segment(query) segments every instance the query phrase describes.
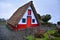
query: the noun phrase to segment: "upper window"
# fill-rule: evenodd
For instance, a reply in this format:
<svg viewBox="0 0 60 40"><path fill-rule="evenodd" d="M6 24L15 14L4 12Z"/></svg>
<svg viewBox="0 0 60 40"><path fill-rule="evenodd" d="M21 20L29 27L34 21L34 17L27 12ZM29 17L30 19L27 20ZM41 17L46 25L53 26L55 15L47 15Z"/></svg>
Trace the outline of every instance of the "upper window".
<svg viewBox="0 0 60 40"><path fill-rule="evenodd" d="M35 19L32 19L32 22L35 23Z"/></svg>
<svg viewBox="0 0 60 40"><path fill-rule="evenodd" d="M31 11L32 10L28 9L28 15L31 15Z"/></svg>
<svg viewBox="0 0 60 40"><path fill-rule="evenodd" d="M24 17L22 20L22 23L25 23L26 21L26 19Z"/></svg>

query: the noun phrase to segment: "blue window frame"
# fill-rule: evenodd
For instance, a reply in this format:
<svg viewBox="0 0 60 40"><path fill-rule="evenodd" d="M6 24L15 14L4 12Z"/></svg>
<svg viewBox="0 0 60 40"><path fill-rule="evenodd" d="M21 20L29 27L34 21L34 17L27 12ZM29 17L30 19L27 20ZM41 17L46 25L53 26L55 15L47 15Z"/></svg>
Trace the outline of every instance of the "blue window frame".
<svg viewBox="0 0 60 40"><path fill-rule="evenodd" d="M24 17L22 20L22 23L25 23L26 21L26 19Z"/></svg>
<svg viewBox="0 0 60 40"><path fill-rule="evenodd" d="M32 23L35 23L35 19L32 19Z"/></svg>

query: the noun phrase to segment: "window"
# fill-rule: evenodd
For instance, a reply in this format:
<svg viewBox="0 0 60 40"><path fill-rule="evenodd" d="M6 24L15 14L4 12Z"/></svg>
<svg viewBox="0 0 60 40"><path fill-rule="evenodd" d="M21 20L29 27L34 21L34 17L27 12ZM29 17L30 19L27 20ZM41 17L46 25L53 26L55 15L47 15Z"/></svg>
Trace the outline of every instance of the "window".
<svg viewBox="0 0 60 40"><path fill-rule="evenodd" d="M22 23L25 23L26 21L26 19L24 17L22 20Z"/></svg>
<svg viewBox="0 0 60 40"><path fill-rule="evenodd" d="M35 23L35 19L32 19L32 22Z"/></svg>
<svg viewBox="0 0 60 40"><path fill-rule="evenodd" d="M31 15L31 11L32 10L28 9L28 15Z"/></svg>

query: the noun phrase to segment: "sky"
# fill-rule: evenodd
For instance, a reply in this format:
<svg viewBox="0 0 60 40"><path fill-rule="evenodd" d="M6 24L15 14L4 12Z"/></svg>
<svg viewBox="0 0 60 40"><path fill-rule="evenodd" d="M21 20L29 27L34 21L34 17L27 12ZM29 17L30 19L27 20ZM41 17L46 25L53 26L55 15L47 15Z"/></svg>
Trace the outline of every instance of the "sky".
<svg viewBox="0 0 60 40"><path fill-rule="evenodd" d="M49 22L56 23L59 21L60 21L60 0L31 0L33 1L34 6L38 14L40 14L42 16L43 15L50 14L52 17L50 21L49 19ZM0 18L2 18L9 19L18 8L27 3L30 1L32 1L30 0L0 0Z"/></svg>

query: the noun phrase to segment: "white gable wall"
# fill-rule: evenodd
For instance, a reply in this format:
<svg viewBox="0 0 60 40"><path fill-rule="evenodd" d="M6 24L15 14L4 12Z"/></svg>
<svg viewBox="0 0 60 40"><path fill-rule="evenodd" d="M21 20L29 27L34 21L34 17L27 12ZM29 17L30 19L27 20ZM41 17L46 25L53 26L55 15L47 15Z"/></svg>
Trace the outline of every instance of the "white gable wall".
<svg viewBox="0 0 60 40"><path fill-rule="evenodd" d="M32 17L31 22L31 24L37 24L37 20L36 19L30 6L28 8L21 19L18 24L27 24L27 22L28 10L29 8L31 11L31 19ZM22 23L22 19L25 18L26 20L26 22L24 23ZM35 23L32 23L32 18L33 19L35 19Z"/></svg>

